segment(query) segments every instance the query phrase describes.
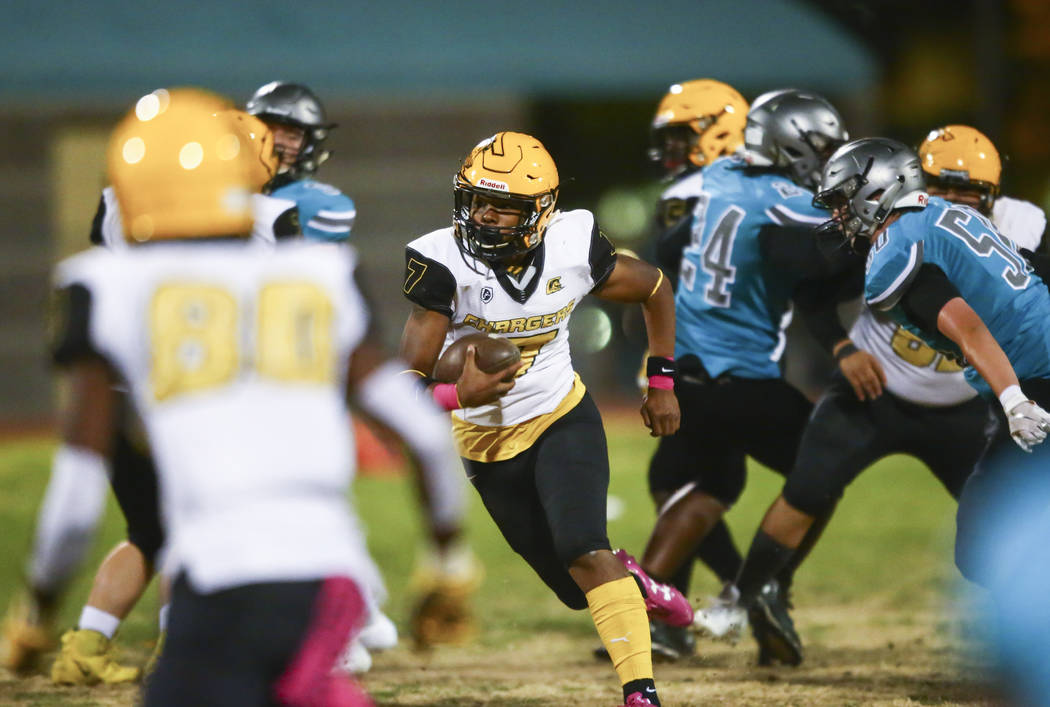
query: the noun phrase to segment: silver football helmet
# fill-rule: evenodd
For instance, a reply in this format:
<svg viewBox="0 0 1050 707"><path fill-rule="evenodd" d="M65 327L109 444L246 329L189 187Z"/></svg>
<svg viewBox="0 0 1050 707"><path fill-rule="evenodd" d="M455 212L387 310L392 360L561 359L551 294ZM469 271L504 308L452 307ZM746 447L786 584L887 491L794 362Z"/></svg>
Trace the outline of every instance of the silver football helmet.
<svg viewBox="0 0 1050 707"><path fill-rule="evenodd" d="M895 209L925 207L928 202L925 179L918 156L912 149L902 143L886 138L862 138L843 145L829 159L823 169L819 190L813 204L832 212L832 219L818 228L822 231L839 231L853 245L857 238L869 239Z"/></svg>
<svg viewBox="0 0 1050 707"><path fill-rule="evenodd" d="M305 131L305 139L293 168L298 174L312 174L330 156L330 152L321 147L335 123L327 123L324 107L315 94L305 86L289 82L273 81L260 87L246 103L246 112L259 118L265 122L275 122L300 128Z"/></svg>
<svg viewBox="0 0 1050 707"><path fill-rule="evenodd" d="M795 183L814 190L820 178L820 170L825 161L836 148L849 139L838 111L824 98L814 93L797 89L781 89L763 94L755 99L748 113L745 134L744 159L752 166L785 168Z"/></svg>

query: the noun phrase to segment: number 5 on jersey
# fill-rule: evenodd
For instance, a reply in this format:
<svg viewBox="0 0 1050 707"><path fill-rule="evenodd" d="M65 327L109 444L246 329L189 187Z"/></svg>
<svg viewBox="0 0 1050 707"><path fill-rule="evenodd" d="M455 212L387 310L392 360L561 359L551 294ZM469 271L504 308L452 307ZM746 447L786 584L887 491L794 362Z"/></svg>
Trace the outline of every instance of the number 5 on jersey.
<svg viewBox="0 0 1050 707"><path fill-rule="evenodd" d="M184 393L203 390L228 384L250 363L241 351L245 330L249 329L254 346L254 366L260 376L279 381L297 383L325 383L333 380L335 359L331 331L333 312L329 297L318 286L304 282L281 282L263 286L251 309L257 313L254 327L243 322L245 311L240 307L234 294L224 288L200 283L170 284L159 287L154 294L149 311L149 330L152 356L151 379L154 398L159 402Z"/></svg>

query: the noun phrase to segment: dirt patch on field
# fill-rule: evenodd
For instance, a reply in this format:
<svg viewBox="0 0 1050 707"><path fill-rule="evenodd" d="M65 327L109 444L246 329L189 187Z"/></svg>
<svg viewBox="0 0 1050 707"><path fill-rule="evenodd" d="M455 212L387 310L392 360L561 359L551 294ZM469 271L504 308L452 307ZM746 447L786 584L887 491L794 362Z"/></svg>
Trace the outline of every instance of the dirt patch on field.
<svg viewBox="0 0 1050 707"><path fill-rule="evenodd" d="M995 701L979 680L984 666L960 637L958 627L943 616L846 607L830 609L799 610L797 618L808 648L805 664L798 668L755 668L753 645L747 640L737 646L703 643L698 656L678 663L656 665L658 684L665 706L724 705L789 705L808 706L879 705L993 705ZM473 707L484 705L519 707L578 705L608 707L620 704L618 684L610 666L591 657L598 640L564 632L546 632L506 645L479 644L461 648L446 648L421 656L403 647L376 657L374 668L363 680L380 705ZM38 705L119 706L135 704L133 688L53 688L43 675L20 680L5 674L0 681L0 705Z"/></svg>

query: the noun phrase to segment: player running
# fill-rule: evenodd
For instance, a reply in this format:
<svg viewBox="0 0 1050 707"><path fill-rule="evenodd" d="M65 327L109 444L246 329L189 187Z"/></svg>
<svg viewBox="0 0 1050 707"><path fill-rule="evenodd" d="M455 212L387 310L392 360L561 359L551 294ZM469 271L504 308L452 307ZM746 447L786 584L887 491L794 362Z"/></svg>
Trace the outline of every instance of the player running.
<svg viewBox="0 0 1050 707"><path fill-rule="evenodd" d="M512 381L501 381L507 372L484 374L469 362L458 382L432 385L433 396L453 412L453 432L471 482L511 547L524 558L563 603L574 609L588 608L620 678L626 705L659 705L653 678L646 607L681 625L690 623L692 608L675 589L651 582L627 555L613 556L606 533L606 499L609 476L606 440L598 411L573 367L568 344L568 322L575 307L590 293L608 300L642 304L651 351L648 395L642 407L642 419L656 437L675 433L680 413L674 394L674 321L671 289L658 269L615 252L588 210L555 211L560 183L554 162L538 139L520 133L501 132L475 146L455 177L453 226L432 232L407 244L404 292L414 306L402 336L402 357L427 381L442 350L458 338L481 331L509 338L521 349L521 363Z"/></svg>

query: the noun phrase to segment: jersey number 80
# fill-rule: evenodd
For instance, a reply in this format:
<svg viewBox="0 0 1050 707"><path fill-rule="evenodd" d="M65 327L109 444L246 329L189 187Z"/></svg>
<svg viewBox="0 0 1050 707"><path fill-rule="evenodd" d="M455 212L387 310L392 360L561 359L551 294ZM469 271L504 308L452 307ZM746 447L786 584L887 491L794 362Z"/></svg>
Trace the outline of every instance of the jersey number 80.
<svg viewBox="0 0 1050 707"><path fill-rule="evenodd" d="M231 382L250 361L241 351L245 333L250 333L255 349L251 362L260 376L278 381L322 384L331 381L334 375L334 356L331 331L333 312L331 301L323 290L312 283L289 281L270 283L261 288L251 308L241 308L235 295L223 287L199 283L169 284L158 287L152 299L149 314L149 330L152 356L151 381L154 398L159 402L184 393L217 387ZM253 325L245 321L251 310L257 313Z"/></svg>

